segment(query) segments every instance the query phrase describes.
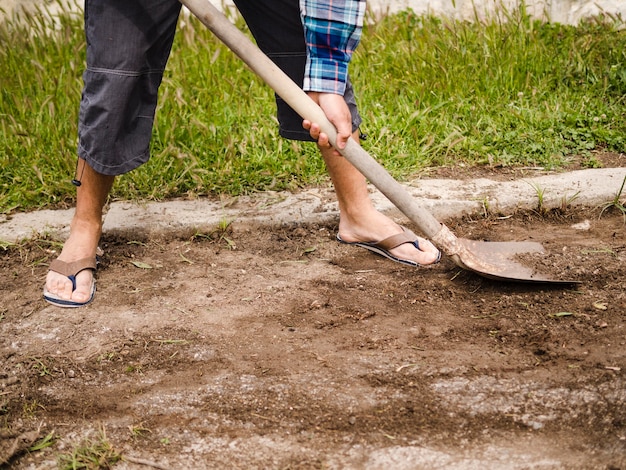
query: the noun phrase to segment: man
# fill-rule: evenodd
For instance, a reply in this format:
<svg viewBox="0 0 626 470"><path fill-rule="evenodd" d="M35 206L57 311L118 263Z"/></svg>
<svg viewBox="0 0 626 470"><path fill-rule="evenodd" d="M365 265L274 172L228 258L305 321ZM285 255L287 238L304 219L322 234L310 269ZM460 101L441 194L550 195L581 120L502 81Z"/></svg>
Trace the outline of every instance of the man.
<svg viewBox="0 0 626 470"><path fill-rule="evenodd" d="M115 177L132 170L147 161L158 90L170 51L181 6L177 0L87 0L85 6L85 30L87 41L87 62L79 118L79 157L77 169L77 203L68 238L58 259L51 263L44 290L44 298L52 304L63 307L78 307L91 302L95 292L96 252L102 229L102 211ZM337 146L342 149L351 135L357 139L360 120L347 70L352 53L359 42L366 0L235 0L237 5L261 49L273 60L317 102L338 131ZM363 247L401 263L413 266L426 265L438 261L440 254L431 243L405 230L373 207L369 197L365 178L331 146L317 124L304 121L279 98L276 98L281 136L292 139L317 141L336 191L340 212L338 241Z"/></svg>

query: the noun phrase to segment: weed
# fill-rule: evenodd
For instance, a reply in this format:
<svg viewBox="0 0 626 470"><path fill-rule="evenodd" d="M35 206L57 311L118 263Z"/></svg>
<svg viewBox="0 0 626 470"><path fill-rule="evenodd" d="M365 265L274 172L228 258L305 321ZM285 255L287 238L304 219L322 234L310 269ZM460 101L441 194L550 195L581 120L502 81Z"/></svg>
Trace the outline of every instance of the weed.
<svg viewBox="0 0 626 470"><path fill-rule="evenodd" d="M44 409L43 405L41 405L37 400L28 401L23 403L22 409L24 417L29 419L33 418L40 409Z"/></svg>
<svg viewBox="0 0 626 470"><path fill-rule="evenodd" d="M7 241L3 240L0 239L0 249L4 250L2 251L6 251L10 248L15 246L15 244Z"/></svg>
<svg viewBox="0 0 626 470"><path fill-rule="evenodd" d="M492 214L492 212L489 199L486 195L482 200L481 203L483 210L483 215L486 219L487 218Z"/></svg>
<svg viewBox="0 0 626 470"><path fill-rule="evenodd" d="M577 191L576 193L571 196L562 196L560 205L559 210L560 208L561 213L566 213L568 208L569 208L574 201L580 196L580 191Z"/></svg>
<svg viewBox="0 0 626 470"><path fill-rule="evenodd" d="M603 213L610 208L614 208L618 210L622 213L624 219L624 223L626 223L626 208L625 203L621 202L622 193L626 184L626 176L625 176L620 188L612 200L604 204L600 213L599 218L602 217Z"/></svg>
<svg viewBox="0 0 626 470"><path fill-rule="evenodd" d="M219 242L225 242L228 249L233 250L237 249L235 242L231 239L227 237L228 229L233 221L234 220L230 220L223 218L221 218L218 224L217 231L219 235Z"/></svg>
<svg viewBox="0 0 626 470"><path fill-rule="evenodd" d="M101 362L106 361L110 362L116 359L118 355L117 354L116 352L107 352L98 356L97 361L97 362Z"/></svg>
<svg viewBox="0 0 626 470"><path fill-rule="evenodd" d="M142 374L143 372L143 367L141 364L135 365L131 364L127 366L126 366L124 370L124 373L129 374L137 373L138 374Z"/></svg>
<svg viewBox="0 0 626 470"><path fill-rule="evenodd" d="M581 253L585 255L592 254L608 254L614 257L617 257L618 255L613 249L609 248L600 248L596 249L589 249L581 250Z"/></svg>
<svg viewBox="0 0 626 470"><path fill-rule="evenodd" d="M33 357L32 359L31 357L32 365L32 369L38 372L38 374L40 377L52 375L52 373L47 364L42 361L44 360L37 358Z"/></svg>
<svg viewBox="0 0 626 470"><path fill-rule="evenodd" d="M528 184L534 189L537 196L537 213L544 215L548 210L545 205L545 188L541 188L538 184L529 182Z"/></svg>
<svg viewBox="0 0 626 470"><path fill-rule="evenodd" d="M52 446L56 442L57 438L54 431L51 432L27 449L31 452L40 451L44 449Z"/></svg>
<svg viewBox="0 0 626 470"><path fill-rule="evenodd" d="M228 230L233 221L223 218L219 221L218 225L214 231L207 233L202 232L198 231L194 232L191 236L191 240L194 241L200 239L204 239L218 243L225 242L228 249L234 250L237 248L235 242L227 236L229 230Z"/></svg>
<svg viewBox="0 0 626 470"><path fill-rule="evenodd" d="M137 438L142 437L148 433L151 433L152 431L144 426L143 423L141 423L137 425L130 425L128 426L130 433L133 438Z"/></svg>
<svg viewBox="0 0 626 470"><path fill-rule="evenodd" d="M99 434L98 438L94 440L87 439L69 453L60 455L58 459L58 465L60 470L94 470L106 468L110 468L118 462L122 460L122 455L116 451L108 440L104 429L102 429Z"/></svg>
<svg viewBox="0 0 626 470"><path fill-rule="evenodd" d="M218 228L217 226L218 231L222 232L226 232L229 226L232 224L233 220L230 220L225 218L221 218L218 224Z"/></svg>

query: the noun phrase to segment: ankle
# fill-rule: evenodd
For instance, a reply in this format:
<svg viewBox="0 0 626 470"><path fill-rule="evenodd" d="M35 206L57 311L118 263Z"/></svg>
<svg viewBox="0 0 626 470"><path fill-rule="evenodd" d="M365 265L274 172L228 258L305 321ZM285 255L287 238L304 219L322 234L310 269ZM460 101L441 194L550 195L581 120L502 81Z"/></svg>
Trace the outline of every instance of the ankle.
<svg viewBox="0 0 626 470"><path fill-rule="evenodd" d="M82 218L75 216L70 225L70 235L76 234L82 237L97 238L99 239L102 232L102 222L101 218Z"/></svg>
<svg viewBox="0 0 626 470"><path fill-rule="evenodd" d="M400 233L402 229L397 223L385 215L374 209L372 211L364 213L359 213L356 217L341 213L340 218L338 231L340 236L348 241L378 241L396 233Z"/></svg>
<svg viewBox="0 0 626 470"><path fill-rule="evenodd" d="M70 234L63 246L60 257L63 261L69 261L83 258L96 256L97 249L100 241L102 227L102 223L95 223L76 219L72 221L70 228Z"/></svg>

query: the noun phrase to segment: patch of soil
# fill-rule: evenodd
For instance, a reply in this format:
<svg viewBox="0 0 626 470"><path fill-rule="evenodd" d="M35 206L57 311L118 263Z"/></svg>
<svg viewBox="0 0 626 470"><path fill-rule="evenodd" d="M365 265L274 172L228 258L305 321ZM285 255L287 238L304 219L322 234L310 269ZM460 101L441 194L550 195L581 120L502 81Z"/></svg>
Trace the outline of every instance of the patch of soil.
<svg viewBox="0 0 626 470"><path fill-rule="evenodd" d="M115 468L504 468L626 468L626 226L619 212L575 208L565 213L521 213L507 219L470 217L446 222L458 236L498 241L531 240L543 242L546 255L524 255L519 261L552 275L581 282L573 287L496 282L458 268L449 258L429 268L411 269L334 241L335 225L249 226L233 224L225 232L164 234L160 237L131 234L105 234L101 243L105 254L99 269L96 301L85 309L63 310L47 305L40 296L48 264L57 254L59 243L41 239L1 252L0 359L0 414L3 426L0 451L13 468L56 468L57 459L81 446L95 450L94 442L105 442L125 458ZM53 432L52 445L39 451L15 448L15 439L37 430L41 439Z"/></svg>

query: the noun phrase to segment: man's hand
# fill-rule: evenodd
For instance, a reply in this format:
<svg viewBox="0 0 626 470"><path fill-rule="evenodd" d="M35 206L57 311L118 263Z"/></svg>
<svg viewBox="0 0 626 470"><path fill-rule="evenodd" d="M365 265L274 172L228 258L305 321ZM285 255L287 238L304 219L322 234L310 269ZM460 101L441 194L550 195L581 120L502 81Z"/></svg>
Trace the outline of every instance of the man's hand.
<svg viewBox="0 0 626 470"><path fill-rule="evenodd" d="M342 95L330 93L308 92L308 95L319 105L326 115L329 120L335 127L337 131L337 139L336 146L339 150L345 148L346 144L352 133L352 121L350 111ZM309 131L312 138L316 140L321 149L332 147L326 134L321 131L319 124L304 120L303 127ZM339 152L334 152L339 156Z"/></svg>

